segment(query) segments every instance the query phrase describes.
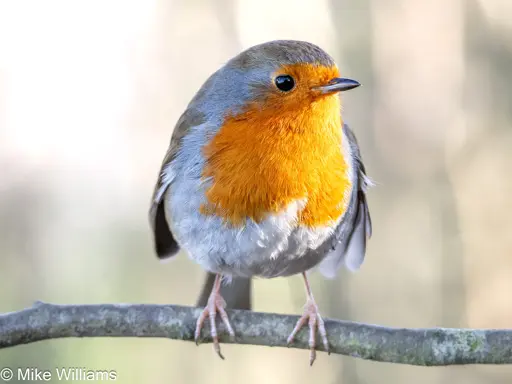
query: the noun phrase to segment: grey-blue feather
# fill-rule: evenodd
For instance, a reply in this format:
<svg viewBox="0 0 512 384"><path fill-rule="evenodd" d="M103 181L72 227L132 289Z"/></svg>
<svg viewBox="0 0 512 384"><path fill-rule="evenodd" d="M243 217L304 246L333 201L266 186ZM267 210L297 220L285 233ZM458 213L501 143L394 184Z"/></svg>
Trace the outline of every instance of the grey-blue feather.
<svg viewBox="0 0 512 384"><path fill-rule="evenodd" d="M345 264L348 269L353 271L358 269L364 261L366 250L366 244L372 233L372 227L371 218L366 196L367 189L372 185L371 181L367 176L357 140L351 129L345 124L343 127L345 135L349 142L353 159L353 171L356 175L356 186L353 191L351 200L343 221L345 225L340 225L335 232L335 240L331 250L320 264L319 269L324 276L333 278L341 265Z"/></svg>

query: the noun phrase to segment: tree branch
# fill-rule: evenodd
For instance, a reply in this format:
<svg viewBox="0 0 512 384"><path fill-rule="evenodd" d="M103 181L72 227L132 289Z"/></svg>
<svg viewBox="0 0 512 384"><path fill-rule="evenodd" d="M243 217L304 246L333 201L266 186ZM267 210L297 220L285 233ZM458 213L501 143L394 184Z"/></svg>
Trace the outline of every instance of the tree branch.
<svg viewBox="0 0 512 384"><path fill-rule="evenodd" d="M174 305L140 305L118 304L88 305L55 305L37 302L33 307L20 311L0 315L0 349L50 339L70 337L161 337L180 340L193 341L195 322L201 309ZM325 324L331 345L331 352L377 361L426 366L464 364L512 364L512 330L471 330L438 328L428 329L399 329L335 320L326 320ZM230 340L220 322L219 327L221 342L286 347L286 339L299 317L238 310L229 310L228 314L237 335L236 340ZM307 332L300 332L293 347L308 349ZM212 341L205 326L206 340Z"/></svg>

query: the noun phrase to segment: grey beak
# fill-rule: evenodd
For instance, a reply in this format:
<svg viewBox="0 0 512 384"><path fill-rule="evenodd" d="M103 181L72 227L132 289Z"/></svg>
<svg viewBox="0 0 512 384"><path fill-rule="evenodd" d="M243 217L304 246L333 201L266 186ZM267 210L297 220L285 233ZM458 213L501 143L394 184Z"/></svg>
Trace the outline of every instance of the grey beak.
<svg viewBox="0 0 512 384"><path fill-rule="evenodd" d="M316 87L316 89L323 93L329 93L340 92L350 90L360 86L361 85L358 81L350 79L344 78L333 78L328 84L324 86Z"/></svg>

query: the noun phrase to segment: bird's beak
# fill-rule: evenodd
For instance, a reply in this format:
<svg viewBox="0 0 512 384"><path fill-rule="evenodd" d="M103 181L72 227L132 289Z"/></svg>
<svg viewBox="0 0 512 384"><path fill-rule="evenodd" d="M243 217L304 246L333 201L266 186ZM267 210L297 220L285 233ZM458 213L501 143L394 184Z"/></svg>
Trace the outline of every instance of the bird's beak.
<svg viewBox="0 0 512 384"><path fill-rule="evenodd" d="M326 94L340 92L350 90L360 86L361 84L357 81L351 79L343 78L334 78L325 85L313 88L323 94Z"/></svg>

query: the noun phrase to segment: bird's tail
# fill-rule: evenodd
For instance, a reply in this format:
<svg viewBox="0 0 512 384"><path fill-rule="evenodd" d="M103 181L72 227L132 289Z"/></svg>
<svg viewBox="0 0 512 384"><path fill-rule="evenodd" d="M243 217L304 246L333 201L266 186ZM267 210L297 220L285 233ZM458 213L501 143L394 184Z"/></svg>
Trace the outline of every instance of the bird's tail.
<svg viewBox="0 0 512 384"><path fill-rule="evenodd" d="M252 283L250 278L233 278L230 284L222 284L220 293L226 302L227 308L234 309L242 309L251 310L251 291ZM202 307L206 306L210 294L215 280L215 274L207 273L204 285L198 299L197 306Z"/></svg>

